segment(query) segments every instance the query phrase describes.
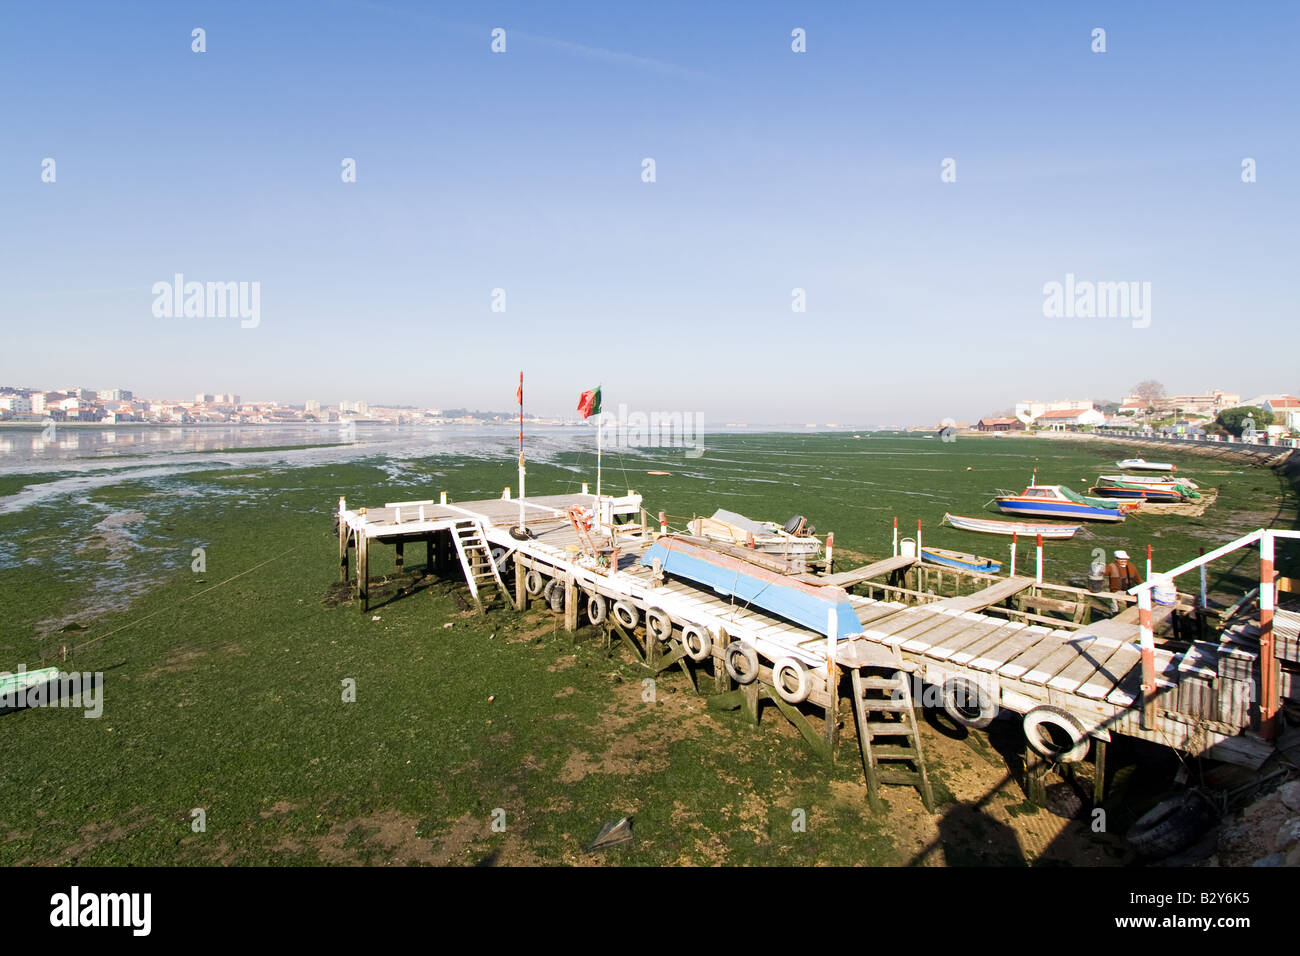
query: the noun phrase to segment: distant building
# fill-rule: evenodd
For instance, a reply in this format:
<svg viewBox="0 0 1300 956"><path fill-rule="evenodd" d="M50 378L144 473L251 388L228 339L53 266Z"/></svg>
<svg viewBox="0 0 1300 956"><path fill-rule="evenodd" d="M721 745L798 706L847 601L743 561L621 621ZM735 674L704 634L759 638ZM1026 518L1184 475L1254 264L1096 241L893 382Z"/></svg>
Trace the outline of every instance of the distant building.
<svg viewBox="0 0 1300 956"><path fill-rule="evenodd" d="M1094 403L1090 400L1064 400L1049 402L1043 402L1031 400L1016 403L1015 414L1021 421L1037 419L1047 412L1064 411L1084 411L1094 408Z"/></svg>
<svg viewBox="0 0 1300 956"><path fill-rule="evenodd" d="M30 414L32 411L32 403L30 398L13 394L0 395L0 410L7 411L14 415L23 414Z"/></svg>
<svg viewBox="0 0 1300 956"><path fill-rule="evenodd" d="M1152 411L1156 413L1173 414L1197 413L1213 418L1221 411L1241 404L1241 394L1228 393L1218 388L1202 394L1175 395L1159 398L1152 401Z"/></svg>
<svg viewBox="0 0 1300 956"><path fill-rule="evenodd" d="M1008 418L999 417L995 418L981 418L976 426L977 430L983 432L1004 432L1025 430L1025 424L1017 418Z"/></svg>
<svg viewBox="0 0 1300 956"><path fill-rule="evenodd" d="M319 415L321 408L320 402L315 400L308 400L305 404L305 412L308 414Z"/></svg>
<svg viewBox="0 0 1300 956"><path fill-rule="evenodd" d="M1151 409L1151 403L1148 401L1137 396L1126 396L1116 412L1120 415L1131 416L1146 415Z"/></svg>
<svg viewBox="0 0 1300 956"><path fill-rule="evenodd" d="M130 390L118 389L108 389L106 390L99 390L96 394L96 399L101 402L118 402L131 401L133 398L133 394Z"/></svg>
<svg viewBox="0 0 1300 956"><path fill-rule="evenodd" d="M1105 423L1105 415L1094 408L1082 409L1065 409L1045 411L1035 419L1034 424L1040 427L1058 431L1085 426L1097 426Z"/></svg>
<svg viewBox="0 0 1300 956"><path fill-rule="evenodd" d="M1264 408L1272 413L1274 417L1274 424L1281 426L1289 430L1300 430L1300 398L1289 396L1281 396L1266 400L1260 407Z"/></svg>

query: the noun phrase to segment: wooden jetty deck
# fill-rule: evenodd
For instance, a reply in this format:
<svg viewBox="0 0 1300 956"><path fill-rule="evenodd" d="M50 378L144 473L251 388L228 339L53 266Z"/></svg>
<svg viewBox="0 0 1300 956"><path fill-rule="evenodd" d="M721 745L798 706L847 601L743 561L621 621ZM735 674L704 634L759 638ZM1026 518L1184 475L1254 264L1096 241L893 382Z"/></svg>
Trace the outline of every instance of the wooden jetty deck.
<svg viewBox="0 0 1300 956"><path fill-rule="evenodd" d="M516 537L520 503L509 498L458 502L445 499L386 503L382 508L349 510L341 498L337 517L341 580L349 580L349 555L356 553L355 592L364 611L369 605L369 549L374 542L393 545L400 571L405 545L425 541L429 567L450 571L454 549L474 600L481 608L499 593L502 603L523 611L532 600L546 600L574 631L584 619L603 628L609 641L622 640L651 671L680 666L693 683L710 669L717 692L710 703L742 708L757 722L760 700L771 701L821 755L834 757L844 676L850 677L857 730L872 800L877 782L908 781L929 795L917 729L901 716L897 700L912 702L921 685L971 687L1002 711L1051 719L1066 731L1103 744L1116 732L1198 754L1239 734L1250 723L1250 652L1240 646L1246 637L1225 635L1224 644L1155 650L1155 721L1144 715L1137 607L1112 619L1084 625L1027 613L1010 620L1006 606L1011 598L1036 591L1033 578L994 578L979 592L921 603L851 595L863 632L831 643L826 635L640 563L660 533L659 522L650 523L638 496L610 500L584 493L533 497L524 502L529 537ZM840 573L796 575L799 580L848 588L907 571L918 564L916 558L899 556ZM603 512L606 549L604 563L568 516L571 507ZM752 653L754 672L741 675L728 666ZM885 770L886 754L902 755L907 771ZM903 747L878 743L901 737Z"/></svg>

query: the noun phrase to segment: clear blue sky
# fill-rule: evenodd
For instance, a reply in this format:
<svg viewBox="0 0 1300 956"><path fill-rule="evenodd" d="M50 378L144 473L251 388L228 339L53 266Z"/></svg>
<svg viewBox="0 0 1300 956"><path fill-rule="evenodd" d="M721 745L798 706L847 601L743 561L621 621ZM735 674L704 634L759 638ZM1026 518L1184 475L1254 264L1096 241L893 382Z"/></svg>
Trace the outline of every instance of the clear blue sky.
<svg viewBox="0 0 1300 956"><path fill-rule="evenodd" d="M122 386L155 395L224 391L288 401L349 399L509 409L518 368L526 368L530 411L568 414L580 390L603 381L607 403L704 412L708 421L889 421L978 416L1028 397L1116 397L1149 376L1174 390L1297 391L1296 223L1300 176L1300 71L1294 51L1300 4L1155 4L519 4L327 1L320 3L8 3L0 15L0 384ZM1070 272L1082 279L1151 281L1152 323L1143 330L1122 319L1043 319L1043 285ZM261 326L243 330L236 319L155 319L151 286L179 272L192 280L261 282ZM491 28L507 29L507 54L490 52ZM358 183L340 182L342 158L357 159ZM791 313L791 288L807 289L808 312ZM1241 183L1242 158L1258 161L1258 183ZM790 52L792 28L807 30L807 54ZM956 158L958 182L940 183L943 158ZM207 53L190 52L192 28L207 30ZM57 160L57 183L40 182L42 158ZM1092 28L1106 29L1107 53L1090 51ZM494 287L506 289L507 313L489 311ZM656 159L657 183L641 182L642 158Z"/></svg>

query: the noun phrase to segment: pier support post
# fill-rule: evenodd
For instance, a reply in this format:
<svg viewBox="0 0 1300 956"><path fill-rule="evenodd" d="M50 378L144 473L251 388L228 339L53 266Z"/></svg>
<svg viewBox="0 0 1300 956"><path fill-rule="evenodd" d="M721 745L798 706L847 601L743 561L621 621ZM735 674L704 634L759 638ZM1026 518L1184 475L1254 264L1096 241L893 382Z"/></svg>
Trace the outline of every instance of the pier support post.
<svg viewBox="0 0 1300 956"><path fill-rule="evenodd" d="M361 603L361 611L364 613L369 611L369 574L368 551L368 539L363 526L357 533L357 571L358 593Z"/></svg>
<svg viewBox="0 0 1300 956"><path fill-rule="evenodd" d="M525 586L525 579L527 570L524 566L522 556L517 551L514 557L515 585L515 610L521 613L527 609L527 594Z"/></svg>
<svg viewBox="0 0 1300 956"><path fill-rule="evenodd" d="M402 574L404 567L404 542L400 539L395 542L395 565L397 574Z"/></svg>
<svg viewBox="0 0 1300 956"><path fill-rule="evenodd" d="M576 631L578 626L578 598L579 590L572 575L567 575L564 582L564 627L566 631L571 633Z"/></svg>
<svg viewBox="0 0 1300 956"><path fill-rule="evenodd" d="M742 686L741 690L743 695L743 708L746 718L756 726L760 723L759 707L760 683L757 679L750 683Z"/></svg>
<svg viewBox="0 0 1300 956"><path fill-rule="evenodd" d="M1099 738L1094 741L1094 763L1093 798L1094 808L1099 806L1104 802L1105 790L1106 758L1108 742Z"/></svg>
<svg viewBox="0 0 1300 956"><path fill-rule="evenodd" d="M431 532L425 536L426 550L426 575L432 576L435 568L434 561L434 534Z"/></svg>
<svg viewBox="0 0 1300 956"><path fill-rule="evenodd" d="M346 583L349 575L349 551L351 544L351 532L349 527L340 515L338 534L339 578L340 583Z"/></svg>
<svg viewBox="0 0 1300 956"><path fill-rule="evenodd" d="M1150 588L1144 588L1138 592L1139 624L1139 639L1141 659L1142 729L1153 730L1156 726L1156 684L1154 660L1154 639L1152 617L1152 597Z"/></svg>
<svg viewBox="0 0 1300 956"><path fill-rule="evenodd" d="M730 638L723 632L716 639L713 651L713 658L715 690L719 693L727 693L733 689L733 683L725 667L725 651Z"/></svg>

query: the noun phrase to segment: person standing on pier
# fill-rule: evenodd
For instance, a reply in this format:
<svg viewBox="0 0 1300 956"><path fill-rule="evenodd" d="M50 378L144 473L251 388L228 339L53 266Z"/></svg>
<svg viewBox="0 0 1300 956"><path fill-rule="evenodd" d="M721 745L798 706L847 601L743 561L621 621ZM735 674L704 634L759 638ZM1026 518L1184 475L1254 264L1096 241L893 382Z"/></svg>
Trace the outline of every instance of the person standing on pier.
<svg viewBox="0 0 1300 956"><path fill-rule="evenodd" d="M1115 550L1114 555L1115 560L1106 567L1106 572L1111 592L1125 591L1143 582L1143 578L1131 560L1127 552L1123 550Z"/></svg>

